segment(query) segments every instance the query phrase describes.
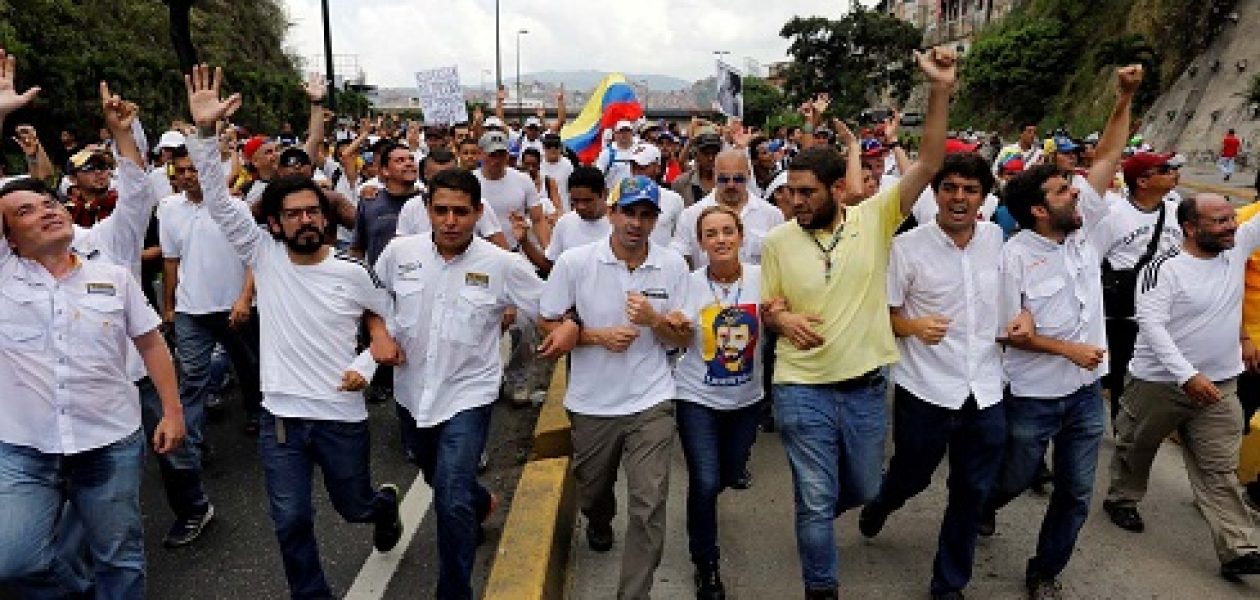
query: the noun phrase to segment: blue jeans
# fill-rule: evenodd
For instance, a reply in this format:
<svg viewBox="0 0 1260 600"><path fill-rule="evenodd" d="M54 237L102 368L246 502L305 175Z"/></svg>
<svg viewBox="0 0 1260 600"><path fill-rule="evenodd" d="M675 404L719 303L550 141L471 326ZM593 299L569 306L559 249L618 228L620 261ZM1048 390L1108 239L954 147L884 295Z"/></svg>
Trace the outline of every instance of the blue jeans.
<svg viewBox="0 0 1260 600"><path fill-rule="evenodd" d="M1005 400L1008 437L997 490L993 502L994 509L1001 508L1030 487L1050 441L1054 444L1052 461L1053 491L1040 531L1036 555L1027 562L1027 578L1042 579L1057 577L1069 562L1080 530L1088 516L1105 419L1100 385L1096 382L1061 398L1033 398L1010 396Z"/></svg>
<svg viewBox="0 0 1260 600"><path fill-rule="evenodd" d="M370 475L370 440L367 422L326 421L276 417L265 410L260 419L260 452L264 469L271 516L280 547L286 576L292 598L332 598L333 594L326 581L320 562L313 521L312 488L313 467L318 465L322 472L325 487L334 508L346 521L354 523L372 523L392 515L395 503L372 489Z"/></svg>
<svg viewBox="0 0 1260 600"><path fill-rule="evenodd" d="M886 380L876 376L868 385L844 391L833 385L778 384L774 386L776 421L785 446L794 481L796 535L805 587L813 589L838 587L838 556L833 522L843 511L869 502L877 493L881 479L887 421L885 400Z"/></svg>
<svg viewBox="0 0 1260 600"><path fill-rule="evenodd" d="M894 393L894 453L880 491L870 506L889 513L901 508L906 501L923 491L930 485L933 473L949 452L948 500L938 539L938 550L934 561L931 588L932 594L943 594L964 589L971 578L978 523L983 507L995 489L1006 439L1006 416L1003 402L980 410L973 397L968 399L962 408L954 410L931 404L898 385Z"/></svg>
<svg viewBox="0 0 1260 600"><path fill-rule="evenodd" d="M167 454L156 455L168 504L178 519L204 513L210 502L204 489L199 449L187 442ZM141 404L143 429L147 439L151 439L162 416L161 402L155 387L148 376L137 382ZM191 431L190 412L185 405L185 418L186 430Z"/></svg>
<svg viewBox="0 0 1260 600"><path fill-rule="evenodd" d="M103 447L71 455L46 454L28 447L0 443L0 582L15 586L21 598L61 598L84 589L67 589L65 582L81 580L65 557L78 549L61 547L64 538L55 537L62 514L72 513L90 554L97 597L116 599L144 598L145 564L139 494L145 439L140 429L119 441ZM78 536L70 536L76 546L80 542Z"/></svg>
<svg viewBox="0 0 1260 600"><path fill-rule="evenodd" d="M688 401L678 401L676 405L676 417L681 444L688 469L687 512L687 527L691 560L698 565L706 565L718 562L719 550L717 542L717 499L719 494L743 475L755 439L762 409L761 403L733 410L719 410Z"/></svg>
<svg viewBox="0 0 1260 600"><path fill-rule="evenodd" d="M216 345L222 345L235 369L245 411L251 418L259 414L262 399L259 379L258 326L256 313L239 331L229 328L227 312L193 315L176 312L174 330L181 374L180 391L187 427L185 446L190 448L199 467L206 426L206 400L209 396L221 392L222 376L214 374L213 357Z"/></svg>
<svg viewBox="0 0 1260 600"><path fill-rule="evenodd" d="M439 572L436 597L445 600L465 600L473 597L470 580L480 535L480 523L489 515L491 495L477 480L478 461L486 442L492 410L492 404L460 411L444 423L420 429L405 408L398 411L405 444L411 444L408 453L414 456L425 481L433 489L438 543Z"/></svg>

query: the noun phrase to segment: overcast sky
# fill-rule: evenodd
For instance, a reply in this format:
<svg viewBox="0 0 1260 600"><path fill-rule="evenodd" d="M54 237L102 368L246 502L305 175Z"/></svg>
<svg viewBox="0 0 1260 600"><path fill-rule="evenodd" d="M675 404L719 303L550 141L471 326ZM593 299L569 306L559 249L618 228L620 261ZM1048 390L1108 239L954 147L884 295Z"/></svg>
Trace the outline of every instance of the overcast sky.
<svg viewBox="0 0 1260 600"><path fill-rule="evenodd" d="M747 56L765 64L784 59L788 42L777 35L783 24L794 15L838 17L848 4L845 0L632 0L623 2L600 0L501 0L501 17L503 76L506 82L515 75L515 32L523 28L530 32L522 37L521 72L592 69L604 71L670 75L693 81L713 74L713 50L730 50L731 62L742 67ZM463 85L479 86L482 68L492 71L485 79L494 84L494 0L330 0L334 53L357 54L370 83L388 87L414 86L414 71L457 64ZM288 46L303 58L323 53L319 0L282 0L291 13Z"/></svg>

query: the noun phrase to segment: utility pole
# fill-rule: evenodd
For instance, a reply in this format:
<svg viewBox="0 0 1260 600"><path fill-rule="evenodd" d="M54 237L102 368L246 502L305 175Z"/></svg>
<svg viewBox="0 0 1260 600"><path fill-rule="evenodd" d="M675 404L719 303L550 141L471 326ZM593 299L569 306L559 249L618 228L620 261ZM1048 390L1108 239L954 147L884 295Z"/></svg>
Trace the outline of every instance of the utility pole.
<svg viewBox="0 0 1260 600"><path fill-rule="evenodd" d="M496 79L496 94L500 88L501 90L503 85L502 80L502 71L500 41L500 4L499 0L495 0L495 41L496 63L496 69L495 73Z"/></svg>
<svg viewBox="0 0 1260 600"><path fill-rule="evenodd" d="M326 67L327 89L326 103L329 109L335 111L336 109L336 97L335 74L332 50L330 22L329 13L328 0L321 0L322 21L324 41L324 50Z"/></svg>

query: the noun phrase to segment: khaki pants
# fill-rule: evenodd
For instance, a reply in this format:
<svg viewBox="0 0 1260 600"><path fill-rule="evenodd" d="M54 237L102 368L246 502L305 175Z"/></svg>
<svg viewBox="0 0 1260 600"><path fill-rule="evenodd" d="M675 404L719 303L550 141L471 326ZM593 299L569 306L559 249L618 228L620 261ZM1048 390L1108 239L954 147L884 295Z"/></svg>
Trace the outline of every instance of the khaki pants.
<svg viewBox="0 0 1260 600"><path fill-rule="evenodd" d="M1108 501L1135 504L1145 495L1152 462L1163 440L1174 432L1178 434L1188 476L1198 505L1210 528L1218 557L1223 563L1257 549L1254 524L1246 508L1235 474L1239 458L1242 412L1237 393L1237 379L1216 383L1224 397L1220 402L1207 406L1200 406L1192 402L1178 384L1151 382L1130 377L1120 400L1121 408L1116 424L1117 432L1116 451L1112 460Z"/></svg>
<svg viewBox="0 0 1260 600"><path fill-rule="evenodd" d="M649 598L655 571L662 558L666 523L666 512L672 444L676 427L673 401L667 401L635 414L612 417L587 416L570 412L574 453L574 471L581 511L591 523L609 524L616 513L616 500L614 491L619 465L624 465L627 477L627 528L622 558L618 597L623 600L645 600Z"/></svg>

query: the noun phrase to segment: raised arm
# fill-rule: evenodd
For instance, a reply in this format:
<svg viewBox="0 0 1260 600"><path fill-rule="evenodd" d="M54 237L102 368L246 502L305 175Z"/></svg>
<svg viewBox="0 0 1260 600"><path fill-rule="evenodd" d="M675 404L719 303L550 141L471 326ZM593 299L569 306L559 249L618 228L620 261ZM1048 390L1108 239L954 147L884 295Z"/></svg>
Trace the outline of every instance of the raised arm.
<svg viewBox="0 0 1260 600"><path fill-rule="evenodd" d="M551 130L558 134L560 133L567 119L565 100L565 92L563 84L561 84L556 100L557 100L557 118L553 124Z"/></svg>
<svg viewBox="0 0 1260 600"><path fill-rule="evenodd" d="M908 215L924 189L942 166L945 154L945 144L950 96L956 77L956 54L952 48L942 46L931 49L924 53L914 52L920 69L929 81L928 107L923 128L918 160L906 170L898 183L902 215Z"/></svg>
<svg viewBox="0 0 1260 600"><path fill-rule="evenodd" d="M1118 92L1115 104L1099 140L1094 161L1088 173L1087 180L1099 196L1105 194L1114 178L1129 136L1132 100L1144 76L1143 68L1139 63L1116 69Z"/></svg>
<svg viewBox="0 0 1260 600"><path fill-rule="evenodd" d="M92 235L96 235L98 244L105 246L114 259L134 270L138 270L140 262L145 233L158 201L144 171L145 162L131 130L138 115L138 106L111 93L107 83L102 81L99 86L102 109L105 123L115 141L114 148L118 159L118 203L113 213L92 229Z"/></svg>
<svg viewBox="0 0 1260 600"><path fill-rule="evenodd" d="M833 128L837 135L837 141L845 147L847 152L846 158L845 192L847 197L860 198L864 191L861 158L861 147L860 142L843 121L837 118L832 118Z"/></svg>
<svg viewBox="0 0 1260 600"><path fill-rule="evenodd" d="M327 93L327 87L322 75L318 73L311 73L304 87L305 92L310 102L310 115L308 125L308 134L304 148L313 161L318 155L319 145L323 143L325 135L325 119L323 103Z"/></svg>
<svg viewBox="0 0 1260 600"><path fill-rule="evenodd" d="M29 104L40 91L40 87L33 87L20 94L16 92L15 83L17 70L15 57L7 54L0 47L0 129L2 129L5 118L11 113Z"/></svg>
<svg viewBox="0 0 1260 600"><path fill-rule="evenodd" d="M190 74L184 75L190 111L198 132L187 141L190 157L197 169L203 190L203 201L212 219L216 222L237 252L248 265L254 265L264 234L253 219L246 204L231 198L226 185L217 145L216 122L227 118L241 106L240 94L234 94L226 99L220 99L222 68L215 68L213 74L207 65L196 65Z"/></svg>

